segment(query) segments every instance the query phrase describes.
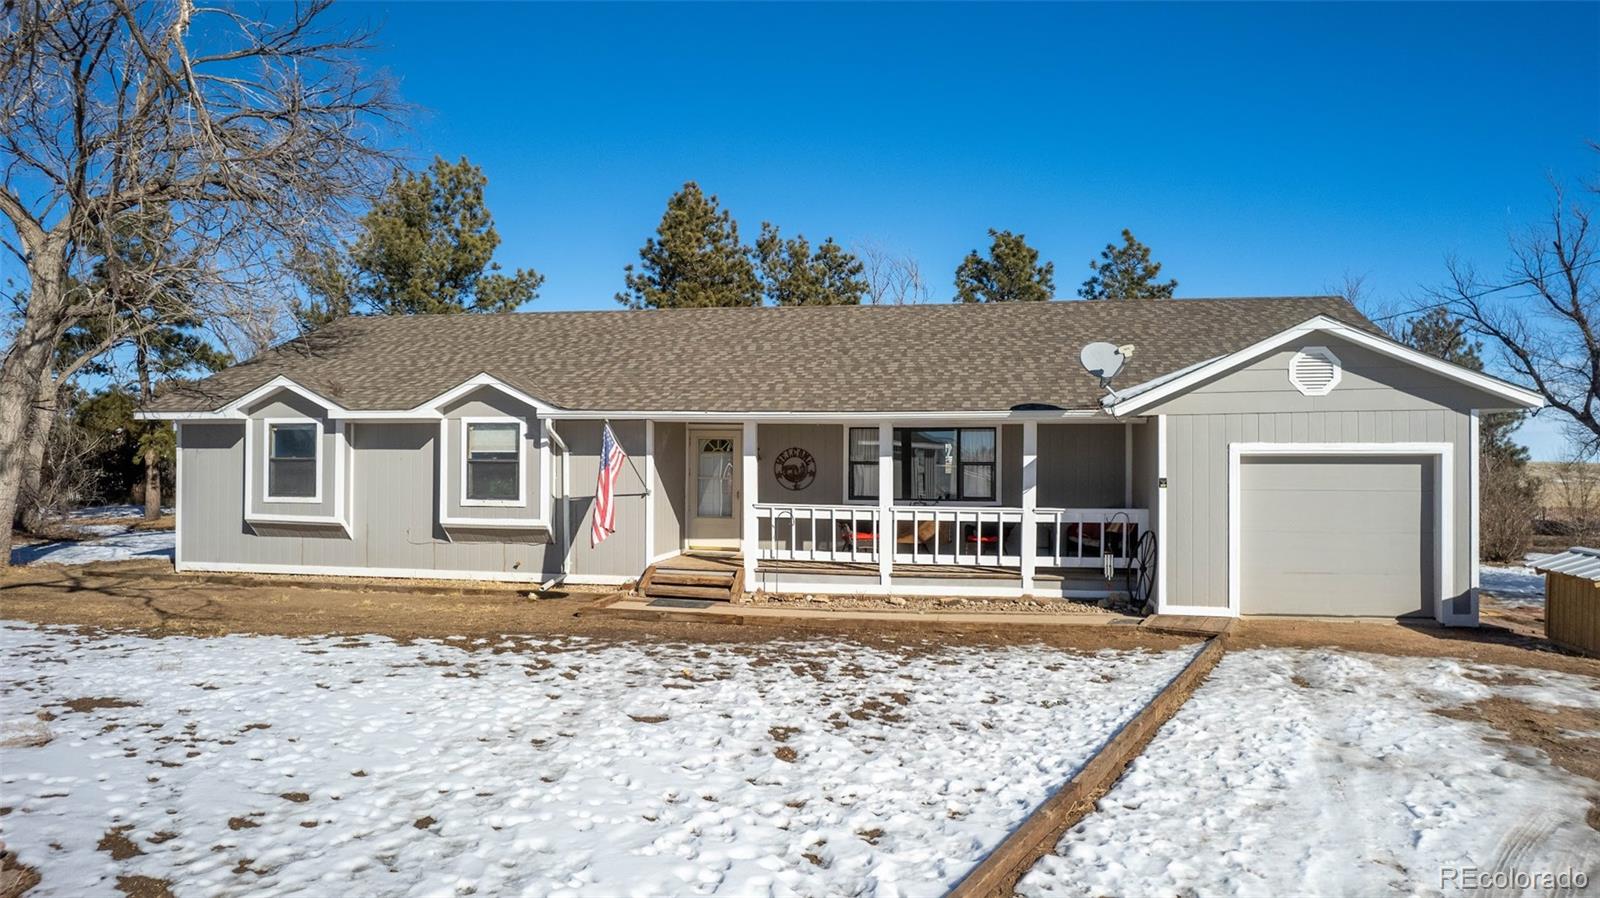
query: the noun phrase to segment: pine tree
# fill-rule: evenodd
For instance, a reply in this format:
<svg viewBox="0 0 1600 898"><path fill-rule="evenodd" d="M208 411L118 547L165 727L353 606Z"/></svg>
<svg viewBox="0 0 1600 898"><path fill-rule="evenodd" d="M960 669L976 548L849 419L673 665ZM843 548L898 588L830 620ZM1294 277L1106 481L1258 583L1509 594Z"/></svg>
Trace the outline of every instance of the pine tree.
<svg viewBox="0 0 1600 898"><path fill-rule="evenodd" d="M359 237L342 251L301 252L293 264L310 298L297 311L302 323L311 327L357 311L379 314L417 314L510 311L536 298L544 277L533 269L518 269L507 276L491 258L501 241L483 197L488 178L464 156L454 164L437 157L427 171L398 173L361 221Z"/></svg>
<svg viewBox="0 0 1600 898"><path fill-rule="evenodd" d="M625 267L625 290L615 295L617 302L631 309L758 306L762 301L762 287L751 262L749 250L740 242L737 225L728 211L720 209L715 195L707 197L692 180L670 198L655 235L641 248L638 268L631 264Z"/></svg>
<svg viewBox="0 0 1600 898"><path fill-rule="evenodd" d="M1485 368L1481 356L1481 343L1470 336L1463 320L1444 308L1433 308L1407 323L1404 340L1407 344L1427 354L1472 370L1481 371ZM1528 412L1499 412L1483 414L1480 418L1480 455L1489 458L1521 467L1529 460L1528 450L1512 439L1512 434L1527 417Z"/></svg>
<svg viewBox="0 0 1600 898"><path fill-rule="evenodd" d="M764 221L755 249L758 272L768 301L775 305L809 305L860 304L868 286L863 276L863 263L829 237L813 252L804 235L788 240L783 239L778 228Z"/></svg>
<svg viewBox="0 0 1600 898"><path fill-rule="evenodd" d="M1053 263L1038 264L1040 252L1026 244L1025 235L1002 230L989 229L988 233L992 240L987 259L972 249L959 266L955 274L956 301L968 303L981 302L1048 301L1054 298Z"/></svg>
<svg viewBox="0 0 1600 898"><path fill-rule="evenodd" d="M1150 248L1137 240L1128 228L1122 232L1123 245L1108 244L1102 252L1100 262L1092 260L1088 263L1092 274L1078 291L1080 297L1091 300L1112 299L1171 299L1179 282L1175 279L1162 283L1158 282L1162 264L1152 261Z"/></svg>

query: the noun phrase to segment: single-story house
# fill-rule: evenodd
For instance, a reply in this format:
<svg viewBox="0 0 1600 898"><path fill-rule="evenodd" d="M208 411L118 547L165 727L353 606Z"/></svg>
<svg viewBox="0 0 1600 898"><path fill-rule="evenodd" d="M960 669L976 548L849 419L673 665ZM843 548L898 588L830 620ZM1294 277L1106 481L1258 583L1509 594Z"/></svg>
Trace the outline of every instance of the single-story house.
<svg viewBox="0 0 1600 898"><path fill-rule="evenodd" d="M142 416L177 422L177 564L178 569L623 584L687 552L719 552L748 590L861 594L1105 595L1108 570L1133 564L1150 574L1155 607L1166 614L1424 616L1455 626L1477 623L1478 413L1540 406L1536 393L1395 343L1342 298L1319 297L499 314L346 318L153 401ZM606 424L629 456L616 485L616 533L593 546L589 527ZM1135 347L1109 387L1079 364L1079 349L1094 340Z"/></svg>

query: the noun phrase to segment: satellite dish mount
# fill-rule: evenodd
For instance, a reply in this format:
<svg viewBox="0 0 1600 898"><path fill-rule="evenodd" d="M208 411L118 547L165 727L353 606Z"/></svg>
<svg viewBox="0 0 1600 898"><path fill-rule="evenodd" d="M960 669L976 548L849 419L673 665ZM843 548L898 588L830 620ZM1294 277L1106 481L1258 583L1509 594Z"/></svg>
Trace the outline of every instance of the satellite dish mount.
<svg viewBox="0 0 1600 898"><path fill-rule="evenodd" d="M1107 342L1094 342L1085 346L1080 353L1080 361L1086 371L1099 379L1100 385L1114 399L1119 398L1111 385L1113 379L1122 369L1126 362L1135 353L1133 344L1118 345Z"/></svg>

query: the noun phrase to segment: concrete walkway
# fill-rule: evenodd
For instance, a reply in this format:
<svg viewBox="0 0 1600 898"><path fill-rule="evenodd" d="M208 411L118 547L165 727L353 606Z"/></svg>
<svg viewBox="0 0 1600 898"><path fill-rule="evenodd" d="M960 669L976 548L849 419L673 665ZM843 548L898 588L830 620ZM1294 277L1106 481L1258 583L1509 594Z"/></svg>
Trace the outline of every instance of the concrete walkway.
<svg viewBox="0 0 1600 898"><path fill-rule="evenodd" d="M670 605L632 597L626 597L585 613L613 615L636 620L658 620L684 622L747 623L793 623L805 621L897 623L901 624L982 625L1005 624L1031 626L1117 626L1138 627L1142 618L1112 613L1074 613L903 611L873 611L745 605L706 602L703 607L685 607L692 603Z"/></svg>

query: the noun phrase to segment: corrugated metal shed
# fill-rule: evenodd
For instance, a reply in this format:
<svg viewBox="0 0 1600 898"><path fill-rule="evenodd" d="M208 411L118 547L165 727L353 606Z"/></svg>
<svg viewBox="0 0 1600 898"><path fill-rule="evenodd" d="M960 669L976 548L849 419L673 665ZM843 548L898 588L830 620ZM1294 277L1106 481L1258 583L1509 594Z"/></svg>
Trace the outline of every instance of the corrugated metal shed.
<svg viewBox="0 0 1600 898"><path fill-rule="evenodd" d="M1600 581L1600 549L1574 547L1564 552L1553 554L1540 559L1531 564L1532 568L1541 572L1562 574L1596 581Z"/></svg>

